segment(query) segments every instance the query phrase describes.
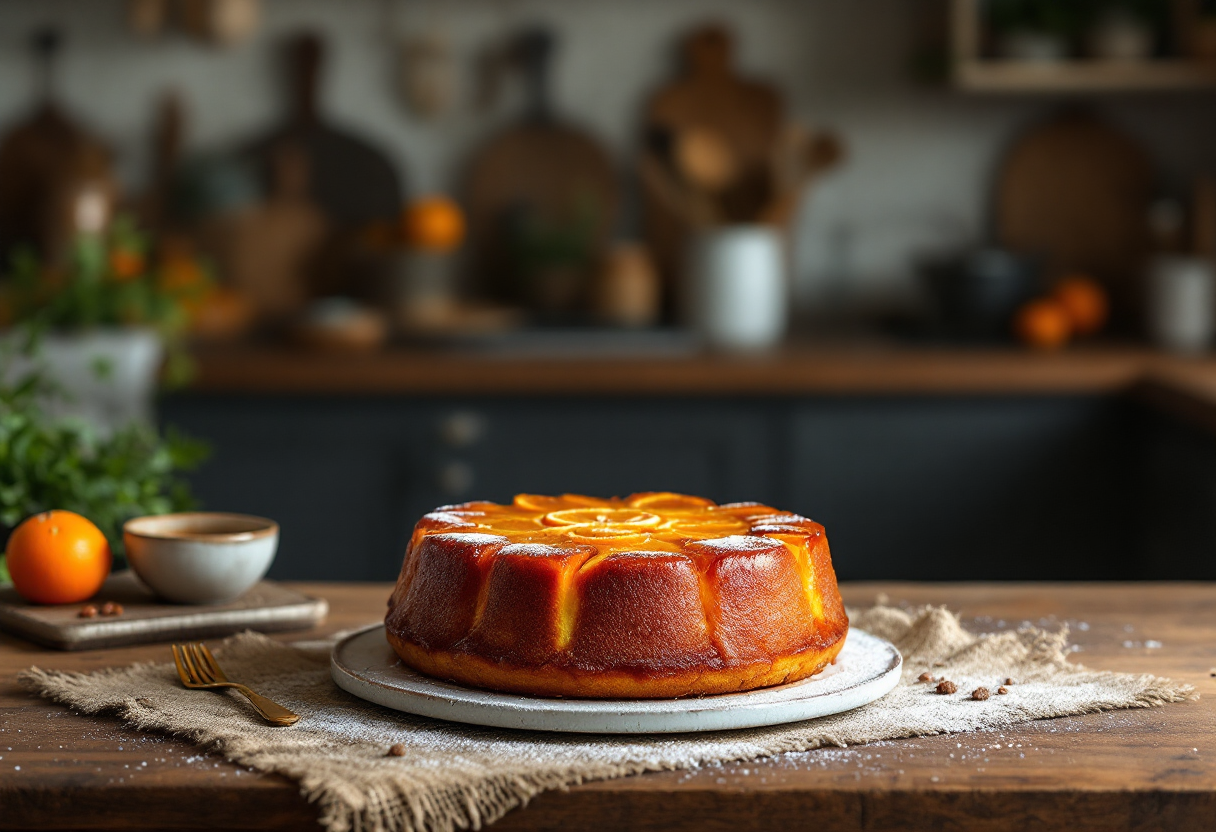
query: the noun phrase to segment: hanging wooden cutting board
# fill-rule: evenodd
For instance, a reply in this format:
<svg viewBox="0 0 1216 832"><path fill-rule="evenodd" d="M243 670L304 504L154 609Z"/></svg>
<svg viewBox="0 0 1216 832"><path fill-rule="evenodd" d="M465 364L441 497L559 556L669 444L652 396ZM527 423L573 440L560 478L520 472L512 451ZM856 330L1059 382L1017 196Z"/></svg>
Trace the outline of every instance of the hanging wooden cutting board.
<svg viewBox="0 0 1216 832"><path fill-rule="evenodd" d="M1074 271L1087 273L1105 284L1125 318L1134 314L1138 303L1138 280L1148 248L1146 216L1154 180L1153 167L1145 151L1131 138L1089 113L1072 111L1034 127L1016 141L1001 164L994 197L996 239L1005 247L1043 257L1049 279Z"/></svg>
<svg viewBox="0 0 1216 832"><path fill-rule="evenodd" d="M693 31L682 44L682 74L656 92L647 104L644 116L649 155L661 151L661 146L678 147L682 136L703 130L721 139L732 157L732 182L714 197L727 219L755 221L773 198L771 166L784 126L784 106L779 92L771 85L739 76L733 64L733 43L730 31L714 24ZM674 208L657 187L653 177L643 178L646 238L669 285L675 281L680 271L680 255L690 230L686 214ZM650 158L644 164L674 161Z"/></svg>
<svg viewBox="0 0 1216 832"><path fill-rule="evenodd" d="M610 157L597 140L586 132L560 120L553 110L549 90L549 70L556 39L545 29L533 29L520 34L513 50L515 64L522 70L527 88L528 105L522 120L491 139L472 159L466 181L468 220L478 274L485 287L500 296L519 300L521 287L512 285L509 223L520 211L557 225L577 223L581 215L591 216L590 245L595 260L603 251L615 224L618 201L618 180Z"/></svg>
<svg viewBox="0 0 1216 832"><path fill-rule="evenodd" d="M281 150L286 144L299 149L305 156L309 174L310 196L335 226L342 229L356 229L373 222L396 218L403 205L402 177L392 162L371 143L332 123L322 114L319 91L325 44L318 35L304 34L287 43L287 70L292 96L285 122L255 143L251 151L268 179Z"/></svg>

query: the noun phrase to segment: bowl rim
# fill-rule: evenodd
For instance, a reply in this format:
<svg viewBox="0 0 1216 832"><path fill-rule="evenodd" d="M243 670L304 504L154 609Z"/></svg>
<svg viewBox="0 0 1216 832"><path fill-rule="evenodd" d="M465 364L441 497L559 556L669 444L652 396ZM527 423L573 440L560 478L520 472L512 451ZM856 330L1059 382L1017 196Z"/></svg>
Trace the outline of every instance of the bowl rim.
<svg viewBox="0 0 1216 832"><path fill-rule="evenodd" d="M123 532L137 538L153 540L225 543L245 542L277 535L280 531L277 522L260 516L229 512L200 512L180 512L155 515L145 515L127 520L123 525ZM254 524L258 527L247 531L225 532L201 532L157 530L140 527L161 521L174 520L186 521L200 518L234 520Z"/></svg>

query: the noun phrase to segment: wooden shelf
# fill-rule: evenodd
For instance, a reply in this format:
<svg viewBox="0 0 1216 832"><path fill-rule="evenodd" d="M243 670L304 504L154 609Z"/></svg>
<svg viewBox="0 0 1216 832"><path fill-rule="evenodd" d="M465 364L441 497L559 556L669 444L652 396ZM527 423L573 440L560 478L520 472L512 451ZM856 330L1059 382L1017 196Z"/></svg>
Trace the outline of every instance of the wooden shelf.
<svg viewBox="0 0 1216 832"><path fill-rule="evenodd" d="M596 359L528 358L392 349L369 355L320 355L278 348L233 346L197 352L198 373L191 387L196 392L334 395L625 395L629 396L846 395L928 395L1115 394L1132 390L1137 384L1160 377L1170 388L1184 387L1216 406L1216 358L1177 358L1145 349L1092 347L1042 354L1016 348L972 350L939 348L902 348L898 346L791 348L764 356L697 355L678 358L668 357Z"/></svg>
<svg viewBox="0 0 1216 832"><path fill-rule="evenodd" d="M1123 61L1076 59L1048 62L1019 61L983 58L983 24L979 0L951 0L951 46L954 85L959 89L979 93L1084 94L1090 93L1191 91L1216 90L1216 64L1186 58L1154 59Z"/></svg>
<svg viewBox="0 0 1216 832"><path fill-rule="evenodd" d="M1216 66L1187 60L1107 61L1089 60L1072 60L1048 63L1000 60L965 59L955 63L954 82L957 88L971 92L1041 93L1062 94L1149 91L1183 91L1216 90Z"/></svg>

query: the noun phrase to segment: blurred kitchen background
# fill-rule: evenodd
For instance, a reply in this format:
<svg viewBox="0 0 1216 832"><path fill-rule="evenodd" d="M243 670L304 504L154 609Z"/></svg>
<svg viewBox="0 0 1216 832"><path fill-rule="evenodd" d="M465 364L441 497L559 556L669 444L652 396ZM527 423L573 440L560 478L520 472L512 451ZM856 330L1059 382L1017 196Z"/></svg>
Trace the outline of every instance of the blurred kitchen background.
<svg viewBox="0 0 1216 832"><path fill-rule="evenodd" d="M212 450L187 480L202 506L274 517L284 530L272 578L391 580L416 517L439 504L533 492L612 494L669 489L796 510L826 524L840 577L931 579L1216 578L1216 274L1216 2L1182 0L3 0L0 12L0 320L11 349L37 331L39 363L73 398L50 407L86 419L103 436L140 419L183 430Z"/></svg>

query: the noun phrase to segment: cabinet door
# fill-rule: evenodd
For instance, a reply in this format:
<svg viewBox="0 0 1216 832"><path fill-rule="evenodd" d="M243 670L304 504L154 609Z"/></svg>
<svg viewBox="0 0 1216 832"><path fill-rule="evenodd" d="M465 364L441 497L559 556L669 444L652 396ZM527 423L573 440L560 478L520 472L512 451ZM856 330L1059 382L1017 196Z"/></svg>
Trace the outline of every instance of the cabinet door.
<svg viewBox="0 0 1216 832"><path fill-rule="evenodd" d="M808 400L794 416L791 468L791 507L826 525L838 574L848 579L1052 579L1119 578L1132 574L1138 542L1132 519L1132 481L1136 479L1125 411L1112 401L1087 398L997 399L898 399Z"/></svg>
<svg viewBox="0 0 1216 832"><path fill-rule="evenodd" d="M451 471L454 465L464 466L462 476L452 477L445 495L448 499L490 499L503 502L519 492L550 493L572 492L603 496L622 495L637 491L668 490L702 495L721 501L771 498L773 480L770 462L771 423L763 408L716 402L526 400L469 406L485 426L482 440L462 448L452 446L441 451L437 471Z"/></svg>
<svg viewBox="0 0 1216 832"><path fill-rule="evenodd" d="M177 396L163 403L162 420L212 444L212 457L189 478L204 509L258 514L277 520L281 527L280 548L269 577L298 580L387 580L395 577L404 538L403 501L414 480L427 470L424 450L412 437L422 436L425 420L410 409L376 401Z"/></svg>
<svg viewBox="0 0 1216 832"><path fill-rule="evenodd" d="M720 501L773 499L772 421L763 407L711 401L688 402L593 400L478 400L342 399L176 396L164 403L162 419L212 443L215 455L190 479L204 508L266 515L282 526L281 548L270 576L282 579L390 580L396 577L407 536L421 514L439 505L473 499L508 501L518 492L618 495L647 490L673 490L708 496Z"/></svg>

